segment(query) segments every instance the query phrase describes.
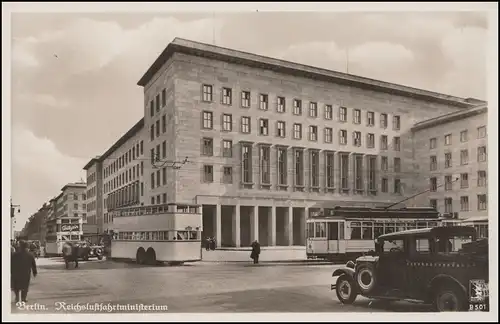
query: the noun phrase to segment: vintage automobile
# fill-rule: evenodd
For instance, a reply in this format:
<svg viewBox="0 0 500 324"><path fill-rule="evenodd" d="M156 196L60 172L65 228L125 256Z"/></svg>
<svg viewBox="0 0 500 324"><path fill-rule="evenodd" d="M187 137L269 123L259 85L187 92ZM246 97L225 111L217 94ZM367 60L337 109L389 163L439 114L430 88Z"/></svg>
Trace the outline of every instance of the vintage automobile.
<svg viewBox="0 0 500 324"><path fill-rule="evenodd" d="M80 259L87 261L91 258L97 258L98 260L102 260L104 255L104 247L99 245L92 245L86 242L80 242L75 245L78 247L79 260Z"/></svg>
<svg viewBox="0 0 500 324"><path fill-rule="evenodd" d="M473 227L461 226L451 226L409 230L382 235L377 238L373 255L367 255L357 258L356 262L348 261L346 266L333 272L332 277L338 277L335 284L330 285L342 304L353 304L358 295L374 299L390 301L401 300L431 304L436 312L450 311L485 310L489 309L488 282L488 245L487 240L476 241L476 232Z"/></svg>

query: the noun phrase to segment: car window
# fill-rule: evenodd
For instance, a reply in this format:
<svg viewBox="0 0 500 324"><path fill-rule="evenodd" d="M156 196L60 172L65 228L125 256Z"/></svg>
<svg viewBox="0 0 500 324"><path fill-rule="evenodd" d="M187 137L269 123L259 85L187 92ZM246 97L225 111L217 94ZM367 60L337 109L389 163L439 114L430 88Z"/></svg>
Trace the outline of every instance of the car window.
<svg viewBox="0 0 500 324"><path fill-rule="evenodd" d="M434 245L437 253L442 254L449 254L458 253L461 251L464 244L472 242L473 237L466 235L458 235L456 236L442 237L436 238Z"/></svg>
<svg viewBox="0 0 500 324"><path fill-rule="evenodd" d="M383 245L382 250L384 254L387 254L404 252L404 241L402 240L393 240L391 241L383 241Z"/></svg>
<svg viewBox="0 0 500 324"><path fill-rule="evenodd" d="M429 240L426 238L421 238L416 240L416 251L420 253L429 253L430 251L430 247Z"/></svg>

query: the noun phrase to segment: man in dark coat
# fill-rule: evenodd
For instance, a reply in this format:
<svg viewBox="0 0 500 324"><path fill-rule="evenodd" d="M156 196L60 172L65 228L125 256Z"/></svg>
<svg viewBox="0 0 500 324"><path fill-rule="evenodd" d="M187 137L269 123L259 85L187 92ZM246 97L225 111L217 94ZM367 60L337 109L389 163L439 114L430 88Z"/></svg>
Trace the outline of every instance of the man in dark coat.
<svg viewBox="0 0 500 324"><path fill-rule="evenodd" d="M254 264L258 264L259 260L260 250L260 245L256 239L251 245L252 249L251 255L250 257L254 260Z"/></svg>
<svg viewBox="0 0 500 324"><path fill-rule="evenodd" d="M67 242L63 247L63 251L62 251L66 269L69 269L69 262L75 262L75 268L78 268L78 264L79 250L78 246L75 244L70 243L72 242Z"/></svg>
<svg viewBox="0 0 500 324"><path fill-rule="evenodd" d="M21 294L21 302L27 302L27 297L31 276L31 272L35 278L37 275L37 270L36 263L35 259L28 249L28 245L22 240L19 245L19 250L13 254L11 262L11 283L12 289L15 294L15 298L16 304L20 299Z"/></svg>

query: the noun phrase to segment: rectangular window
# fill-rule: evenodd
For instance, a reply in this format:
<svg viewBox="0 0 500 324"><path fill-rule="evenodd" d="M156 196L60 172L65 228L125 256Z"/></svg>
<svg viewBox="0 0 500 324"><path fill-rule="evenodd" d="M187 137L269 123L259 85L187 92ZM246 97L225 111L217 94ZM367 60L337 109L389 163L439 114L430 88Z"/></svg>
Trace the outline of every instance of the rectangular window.
<svg viewBox="0 0 500 324"><path fill-rule="evenodd" d="M165 204L167 203L167 195L168 194L164 193L162 195L162 203Z"/></svg>
<svg viewBox="0 0 500 324"><path fill-rule="evenodd" d="M388 120L388 115L384 113L383 112L380 116L380 124L381 128L385 129L387 128Z"/></svg>
<svg viewBox="0 0 500 324"><path fill-rule="evenodd" d="M477 195L478 206L478 210L487 210L487 195L485 194L479 194L481 195Z"/></svg>
<svg viewBox="0 0 500 324"><path fill-rule="evenodd" d="M287 168L287 149L282 147L278 147L277 151L278 157L278 184L283 186L288 184L287 183L287 177L288 173Z"/></svg>
<svg viewBox="0 0 500 324"><path fill-rule="evenodd" d="M353 116L353 120L354 124L361 124L361 110L357 109L354 109L353 111L354 115Z"/></svg>
<svg viewBox="0 0 500 324"><path fill-rule="evenodd" d="M302 101L298 99L294 99L293 102L293 114L296 115L302 115Z"/></svg>
<svg viewBox="0 0 500 324"><path fill-rule="evenodd" d="M333 141L333 129L329 127L326 127L324 130L324 142L327 143L332 143Z"/></svg>
<svg viewBox="0 0 500 324"><path fill-rule="evenodd" d="M204 182L211 183L213 182L213 166L211 165L204 165Z"/></svg>
<svg viewBox="0 0 500 324"><path fill-rule="evenodd" d="M448 175L449 176L445 176L445 189L446 191L450 191L454 188L453 187L452 177Z"/></svg>
<svg viewBox="0 0 500 324"><path fill-rule="evenodd" d="M384 171L388 171L388 157L384 156L382 156L381 159L381 170Z"/></svg>
<svg viewBox="0 0 500 324"><path fill-rule="evenodd" d="M163 141L162 144L162 158L165 159L166 157L166 150L167 152L166 145L166 141Z"/></svg>
<svg viewBox="0 0 500 324"><path fill-rule="evenodd" d="M230 158L233 156L233 145L231 140L223 140L223 157Z"/></svg>
<svg viewBox="0 0 500 324"><path fill-rule="evenodd" d="M155 187L155 176L154 171L152 174L151 172L151 178L150 176L151 180L150 178L151 182L151 189L154 189Z"/></svg>
<svg viewBox="0 0 500 324"><path fill-rule="evenodd" d="M303 150L299 149L294 150L295 170L295 186L300 187L304 186L304 159Z"/></svg>
<svg viewBox="0 0 500 324"><path fill-rule="evenodd" d="M395 159L394 157L394 172L398 173L401 172L401 158L396 157Z"/></svg>
<svg viewBox="0 0 500 324"><path fill-rule="evenodd" d="M430 156L430 171L434 171L437 170L437 156Z"/></svg>
<svg viewBox="0 0 500 324"><path fill-rule="evenodd" d="M155 113L154 106L154 102L152 99L150 102L150 116L153 117Z"/></svg>
<svg viewBox="0 0 500 324"><path fill-rule="evenodd" d="M155 155L155 150L153 147L150 151L151 164L152 163L153 163L157 161L159 157L159 156L157 157L156 153Z"/></svg>
<svg viewBox="0 0 500 324"><path fill-rule="evenodd" d="M452 154L450 153L445 153L445 168L450 168L452 165Z"/></svg>
<svg viewBox="0 0 500 324"><path fill-rule="evenodd" d="M250 117L243 116L242 118L241 116L241 132L244 133L249 134L251 131L251 121Z"/></svg>
<svg viewBox="0 0 500 324"><path fill-rule="evenodd" d="M341 188L344 192L349 190L349 155L347 154L339 154L340 168L340 182Z"/></svg>
<svg viewBox="0 0 500 324"><path fill-rule="evenodd" d="M206 129L213 129L213 113L208 111L204 111L203 114L203 128Z"/></svg>
<svg viewBox="0 0 500 324"><path fill-rule="evenodd" d="M462 196L460 197L461 211L469 211L469 201L468 196Z"/></svg>
<svg viewBox="0 0 500 324"><path fill-rule="evenodd" d="M388 136L386 135L381 135L380 140L381 150L387 150L388 148Z"/></svg>
<svg viewBox="0 0 500 324"><path fill-rule="evenodd" d="M269 104L269 98L267 94L260 94L259 97L259 109L262 110L268 110Z"/></svg>
<svg viewBox="0 0 500 324"><path fill-rule="evenodd" d="M242 91L241 94L241 106L244 108L249 108L250 106L251 99L251 95L249 91Z"/></svg>
<svg viewBox="0 0 500 324"><path fill-rule="evenodd" d="M166 115L163 115L162 118L162 133L165 133L166 131Z"/></svg>
<svg viewBox="0 0 500 324"><path fill-rule="evenodd" d="M327 120L332 120L333 118L333 109L332 105L325 105L324 110L324 118Z"/></svg>
<svg viewBox="0 0 500 324"><path fill-rule="evenodd" d="M460 142L467 142L468 140L468 131L466 130L464 130L460 132Z"/></svg>
<svg viewBox="0 0 500 324"><path fill-rule="evenodd" d="M460 164L463 165L467 165L468 163L468 150L461 150L460 155Z"/></svg>
<svg viewBox="0 0 500 324"><path fill-rule="evenodd" d="M480 138L485 138L486 136L486 126L482 126L477 128L477 136L478 140Z"/></svg>
<svg viewBox="0 0 500 324"><path fill-rule="evenodd" d="M242 152L242 158L241 156L242 166L242 182L246 184L248 184L253 183L252 172L252 146L248 144L242 144L241 148Z"/></svg>
<svg viewBox="0 0 500 324"><path fill-rule="evenodd" d="M381 181L381 190L383 193L387 193L388 191L388 179L386 178L382 178Z"/></svg>
<svg viewBox="0 0 500 324"><path fill-rule="evenodd" d="M213 139L211 138L203 138L202 143L203 143L202 150L202 155L207 156L213 156Z"/></svg>
<svg viewBox="0 0 500 324"><path fill-rule="evenodd" d="M377 191L377 181L376 183L377 177L377 157L375 156L369 156L368 159L368 190L372 193L373 193Z"/></svg>
<svg viewBox="0 0 500 324"><path fill-rule="evenodd" d="M260 168L261 184L266 185L270 184L271 183L270 174L270 147L268 146L261 146L260 149L259 160Z"/></svg>
<svg viewBox="0 0 500 324"><path fill-rule="evenodd" d="M339 120L342 122L347 122L347 108L345 107L339 107Z"/></svg>
<svg viewBox="0 0 500 324"><path fill-rule="evenodd" d="M393 116L393 130L400 130L401 124L401 120L400 116Z"/></svg>
<svg viewBox="0 0 500 324"><path fill-rule="evenodd" d="M160 110L160 95L158 94L155 99L156 99L156 112L159 112Z"/></svg>
<svg viewBox="0 0 500 324"><path fill-rule="evenodd" d="M277 112L281 113L285 113L286 111L286 102L285 97L277 97Z"/></svg>
<svg viewBox="0 0 500 324"><path fill-rule="evenodd" d="M309 126L309 140L312 141L317 141L318 134L317 133L317 126Z"/></svg>
<svg viewBox="0 0 500 324"><path fill-rule="evenodd" d="M229 105L233 104L232 103L232 89L224 87L222 89L222 104Z"/></svg>
<svg viewBox="0 0 500 324"><path fill-rule="evenodd" d="M155 137L154 124L155 123L153 123L150 128L150 140L153 141Z"/></svg>
<svg viewBox="0 0 500 324"><path fill-rule="evenodd" d="M445 203L445 213L452 213L453 211L453 202L452 198L447 197L447 198L444 199Z"/></svg>
<svg viewBox="0 0 500 324"><path fill-rule="evenodd" d="M319 151L310 151L309 157L310 161L310 184L312 188L317 188L320 186L319 181Z"/></svg>
<svg viewBox="0 0 500 324"><path fill-rule="evenodd" d="M339 141L341 145L347 145L347 130L340 130L339 133Z"/></svg>
<svg viewBox="0 0 500 324"><path fill-rule="evenodd" d="M486 171L482 170L480 171L478 171L478 177L477 186L480 187L486 187L487 185L487 175Z"/></svg>
<svg viewBox="0 0 500 324"><path fill-rule="evenodd" d="M478 162L485 162L487 159L487 151L486 146L480 146L482 147L478 147Z"/></svg>
<svg viewBox="0 0 500 324"><path fill-rule="evenodd" d="M226 166L224 167L223 168L223 183L228 184L232 184L233 182L233 172L232 167Z"/></svg>
<svg viewBox="0 0 500 324"><path fill-rule="evenodd" d="M397 194L401 194L401 180L399 179L395 179L394 182L394 193Z"/></svg>
<svg viewBox="0 0 500 324"><path fill-rule="evenodd" d="M302 139L302 126L301 124L295 123L293 127L294 132L293 133L293 138L296 139Z"/></svg>
<svg viewBox="0 0 500 324"><path fill-rule="evenodd" d="M469 187L469 180L468 173L462 173L461 176L461 188L464 189Z"/></svg>
<svg viewBox="0 0 500 324"><path fill-rule="evenodd" d="M356 146L361 147L362 143L361 138L361 132L357 131L354 131L353 134L353 145Z"/></svg>
<svg viewBox="0 0 500 324"><path fill-rule="evenodd" d="M259 122L259 134L265 136L267 136L269 133L269 123L268 119L260 119Z"/></svg>
<svg viewBox="0 0 500 324"><path fill-rule="evenodd" d="M446 134L448 135L445 135L444 139L445 145L451 145L452 139L452 135L450 134Z"/></svg>
<svg viewBox="0 0 500 324"><path fill-rule="evenodd" d="M284 138L286 135L285 122L283 121L278 121L277 124L277 132L276 136Z"/></svg>
<svg viewBox="0 0 500 324"><path fill-rule="evenodd" d="M162 107L165 107L166 105L166 89L164 89L163 88L161 97L162 101Z"/></svg>
<svg viewBox="0 0 500 324"><path fill-rule="evenodd" d="M363 184L364 180L363 173L363 156L359 155L355 155L354 158L354 180L355 188L354 188L357 192L361 192L365 189Z"/></svg>
<svg viewBox="0 0 500 324"><path fill-rule="evenodd" d="M335 155L333 152L325 152L325 168L326 184L326 188L328 189L332 189L335 187L334 180L335 172L335 168L334 170L335 165L334 161Z"/></svg>
<svg viewBox="0 0 500 324"><path fill-rule="evenodd" d="M161 184L161 175L160 170L157 170L156 175L156 185L158 188Z"/></svg>
<svg viewBox="0 0 500 324"><path fill-rule="evenodd" d="M401 149L401 144L400 137L394 137L393 139L393 143L394 151L400 151Z"/></svg>
<svg viewBox="0 0 500 324"><path fill-rule="evenodd" d="M203 87L203 92L202 97L203 101L208 102L212 102L213 100L213 86L211 85L204 84Z"/></svg>
<svg viewBox="0 0 500 324"><path fill-rule="evenodd" d="M430 149L435 149L437 146L437 139L435 138L431 138L429 143Z"/></svg>
<svg viewBox="0 0 500 324"><path fill-rule="evenodd" d="M436 192L437 190L437 179L436 177L432 177L431 179L430 177L430 191L432 192Z"/></svg>
<svg viewBox="0 0 500 324"><path fill-rule="evenodd" d="M165 185L167 184L167 168L165 167L163 168L162 169L162 184Z"/></svg>
<svg viewBox="0 0 500 324"><path fill-rule="evenodd" d="M437 209L437 200L435 199L430 199L429 204L429 206L435 209Z"/></svg>
<svg viewBox="0 0 500 324"><path fill-rule="evenodd" d="M317 103L315 102L310 102L309 107L309 117L311 117L316 118L318 115Z"/></svg>
<svg viewBox="0 0 500 324"><path fill-rule="evenodd" d="M375 135L371 133L368 133L367 136L367 147L370 148L374 148L375 146Z"/></svg>
<svg viewBox="0 0 500 324"><path fill-rule="evenodd" d="M375 122L375 113L370 111L368 112L367 113L367 125L370 126L374 126Z"/></svg>
<svg viewBox="0 0 500 324"><path fill-rule="evenodd" d="M224 131L228 131L228 132L232 131L232 126L233 124L232 119L232 115L230 114L223 114L222 119L223 128L221 129Z"/></svg>

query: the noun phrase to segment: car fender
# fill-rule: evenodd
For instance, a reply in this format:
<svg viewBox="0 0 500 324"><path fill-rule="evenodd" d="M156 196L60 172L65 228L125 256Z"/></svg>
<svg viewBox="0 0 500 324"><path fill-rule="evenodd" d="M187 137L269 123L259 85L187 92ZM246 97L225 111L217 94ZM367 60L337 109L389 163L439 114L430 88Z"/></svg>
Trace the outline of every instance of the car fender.
<svg viewBox="0 0 500 324"><path fill-rule="evenodd" d="M427 287L428 291L432 291L433 287L439 282L450 282L458 286L463 293L467 295L467 291L466 287L458 281L458 280L451 276L446 274L439 274L432 278Z"/></svg>
<svg viewBox="0 0 500 324"><path fill-rule="evenodd" d="M354 278L354 273L355 273L354 269L348 268L349 267L345 267L337 269L333 272L332 277L335 277L340 276L344 274L349 276L352 278Z"/></svg>

